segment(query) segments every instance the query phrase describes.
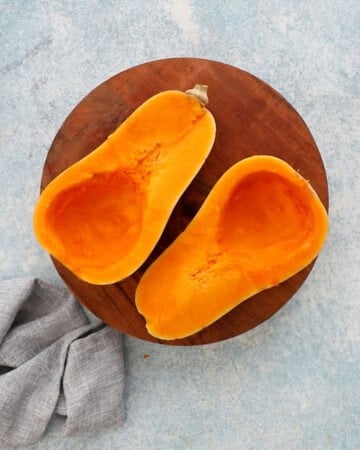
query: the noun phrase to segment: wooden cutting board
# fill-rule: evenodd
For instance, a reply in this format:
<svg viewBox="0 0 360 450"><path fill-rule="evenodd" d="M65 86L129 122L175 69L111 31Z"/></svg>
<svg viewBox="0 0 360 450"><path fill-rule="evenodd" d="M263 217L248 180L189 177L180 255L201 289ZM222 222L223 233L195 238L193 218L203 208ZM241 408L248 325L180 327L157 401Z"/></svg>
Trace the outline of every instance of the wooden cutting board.
<svg viewBox="0 0 360 450"><path fill-rule="evenodd" d="M328 208L328 192L326 174L322 160L311 133L300 116L282 96L267 84L246 72L232 66L208 60L191 58L175 58L150 62L127 70L109 79L89 93L73 110L62 125L51 146L45 163L41 183L41 191L55 177L65 169L96 148L133 111L149 97L161 91L172 89L185 90L193 87L196 83L208 85L209 103L208 108L214 115L217 126L217 135L213 149L203 167L179 201L158 244L143 266L131 276L121 282L104 286L92 285L80 280L57 261L53 259L57 271L78 300L96 315L111 326L128 334L148 341L176 345L191 345L212 343L236 336L253 328L270 317L282 307L300 287L312 269L312 264L288 280L245 301L211 326L188 338L171 341L160 341L147 333L143 317L137 311L134 304L134 296L137 285L145 269L180 233L194 216L214 184L224 172L240 159L256 154L268 154L282 158L309 180L324 204Z"/></svg>

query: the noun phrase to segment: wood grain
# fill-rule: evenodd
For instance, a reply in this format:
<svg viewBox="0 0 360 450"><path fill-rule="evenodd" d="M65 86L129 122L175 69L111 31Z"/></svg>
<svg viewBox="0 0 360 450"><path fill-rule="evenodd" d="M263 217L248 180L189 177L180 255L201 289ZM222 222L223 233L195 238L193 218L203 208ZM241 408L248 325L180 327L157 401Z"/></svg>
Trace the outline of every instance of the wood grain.
<svg viewBox="0 0 360 450"><path fill-rule="evenodd" d="M176 58L151 62L132 68L113 77L90 92L74 109L67 118L57 134L49 150L42 175L41 190L55 177L65 169L93 150L134 110L149 97L161 91L169 89L187 90L197 83L209 85L209 107L216 120L217 134L214 147L203 167L181 198L174 210L163 234L155 249L143 266L131 276L119 283L105 286L92 285L80 280L57 261L53 261L58 272L78 300L109 325L128 334L148 341L176 345L191 345L212 343L239 335L262 323L280 309L296 292L309 274L313 264L278 286L260 293L244 302L209 327L188 338L171 341L160 341L147 333L143 317L137 311L134 304L134 293L144 270L176 237L186 226L196 213L212 187L222 174L237 161L254 154L267 154L277 156L285 160L310 181L327 209L328 205L328 192L326 174L320 154L309 130L303 120L290 104L277 92L264 82L244 71L222 63L202 59L186 58Z"/></svg>

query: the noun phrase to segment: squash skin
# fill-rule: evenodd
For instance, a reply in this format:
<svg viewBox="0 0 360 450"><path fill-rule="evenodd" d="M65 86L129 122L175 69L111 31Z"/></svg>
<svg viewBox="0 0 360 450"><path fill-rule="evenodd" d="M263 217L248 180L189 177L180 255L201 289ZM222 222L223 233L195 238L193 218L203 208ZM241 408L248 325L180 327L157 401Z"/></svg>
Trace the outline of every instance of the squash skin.
<svg viewBox="0 0 360 450"><path fill-rule="evenodd" d="M310 184L283 160L267 155L248 157L234 165L218 180L195 217L185 230L145 272L137 288L135 301L138 311L145 317L147 330L153 336L163 340L169 340L187 337L211 324L242 302L259 292L281 283L305 267L318 255L326 239L328 227L327 212Z"/></svg>
<svg viewBox="0 0 360 450"><path fill-rule="evenodd" d="M173 90L162 92L150 98L137 109L96 149L55 178L43 191L35 207L33 222L35 235L41 246L82 280L95 284L109 284L122 280L136 271L149 255L160 237L171 213L178 200L205 161L213 145L216 129L214 117L195 98L182 92Z"/></svg>

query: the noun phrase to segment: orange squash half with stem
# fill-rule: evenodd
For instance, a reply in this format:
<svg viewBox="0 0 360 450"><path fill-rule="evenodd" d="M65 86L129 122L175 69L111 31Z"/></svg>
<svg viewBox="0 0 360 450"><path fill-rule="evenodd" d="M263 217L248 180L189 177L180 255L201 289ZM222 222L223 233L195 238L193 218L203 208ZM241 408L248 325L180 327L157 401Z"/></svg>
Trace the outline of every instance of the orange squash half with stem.
<svg viewBox="0 0 360 450"><path fill-rule="evenodd" d="M205 86L197 86L192 90L184 92L174 90L162 92L149 99L133 113L95 150L55 178L43 191L36 205L33 224L36 237L42 246L52 255L81 279L94 284L108 284L119 281L133 273L146 259L157 242L177 201L203 164L213 145L216 127L213 116L204 106L207 101Z"/></svg>
<svg viewBox="0 0 360 450"><path fill-rule="evenodd" d="M195 217L185 230L146 271L137 287L136 296L136 307L146 320L146 326L150 334L161 339L173 339L186 337L199 331L214 322L246 299L261 291L281 283L305 267L317 256L325 241L328 227L328 220L326 211L311 185L283 160L270 156L252 156L234 165L218 180Z"/></svg>

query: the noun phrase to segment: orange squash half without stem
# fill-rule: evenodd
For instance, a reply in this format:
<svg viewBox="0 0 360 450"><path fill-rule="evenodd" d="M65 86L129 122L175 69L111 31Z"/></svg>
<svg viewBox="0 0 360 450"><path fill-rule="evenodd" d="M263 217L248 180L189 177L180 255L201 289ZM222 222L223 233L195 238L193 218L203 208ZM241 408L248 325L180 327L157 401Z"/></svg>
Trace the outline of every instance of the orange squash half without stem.
<svg viewBox="0 0 360 450"><path fill-rule="evenodd" d="M87 156L63 172L50 183L42 193L36 205L33 222L35 234L40 244L52 255L81 279L94 284L109 284L120 280L130 275L145 261L157 242L177 201L205 161L213 145L216 130L214 118L204 106L207 100L205 86L197 86L186 93L174 90L160 93L146 101L119 126L107 140Z"/></svg>
<svg viewBox="0 0 360 450"><path fill-rule="evenodd" d="M255 156L243 160L232 167L219 179L195 217L185 230L146 271L139 284L136 293L136 307L146 320L146 326L150 334L161 339L173 339L186 337L209 325L254 294L278 284L290 277L308 265L317 255L325 242L328 226L327 213L317 195L308 182L283 160L269 156Z"/></svg>

